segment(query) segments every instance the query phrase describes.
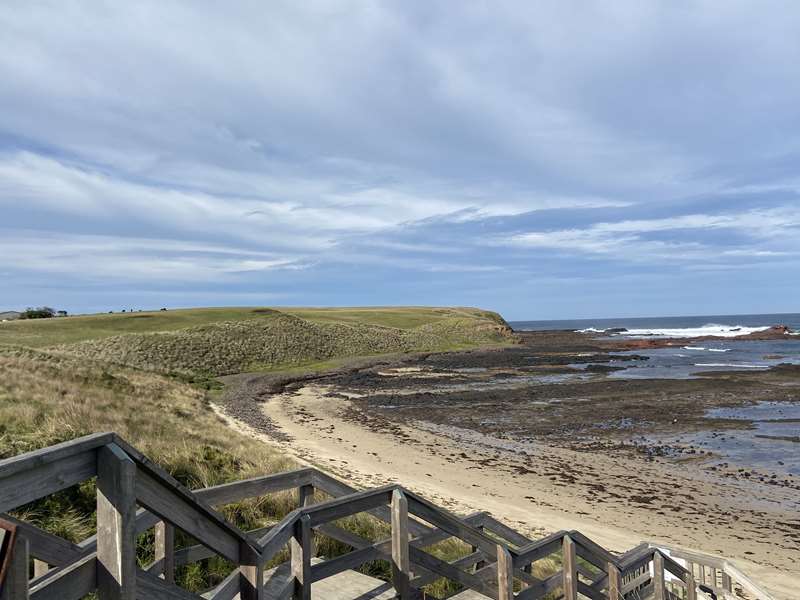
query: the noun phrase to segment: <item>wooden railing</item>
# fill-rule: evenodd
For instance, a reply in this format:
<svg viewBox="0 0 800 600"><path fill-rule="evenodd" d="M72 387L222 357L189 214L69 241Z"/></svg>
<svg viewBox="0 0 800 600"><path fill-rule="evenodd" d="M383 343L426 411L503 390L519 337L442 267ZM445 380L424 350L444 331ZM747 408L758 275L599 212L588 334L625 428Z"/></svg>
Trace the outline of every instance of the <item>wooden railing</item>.
<svg viewBox="0 0 800 600"><path fill-rule="evenodd" d="M530 600L559 597L569 600L585 597L595 600L696 600L699 587L712 581L704 569L714 568L712 589L720 596L734 588L756 600L771 598L728 562L671 548L643 544L622 555L614 555L576 531L562 531L534 542L482 512L460 518L396 484L360 492L316 469L305 469L225 484L191 492L115 434L99 434L0 461L0 514L95 477L97 481L97 534L75 545L25 522L10 518L17 527L16 542L1 599L78 600L95 590L100 600L167 599L259 600L269 598L310 599L312 584L379 559L391 564L391 583L398 599L419 598L423 587L443 577L494 600ZM298 507L273 526L244 533L211 508L288 490L297 490ZM175 585L175 568L219 555L236 566L220 584L198 596ZM337 525L338 520L365 512L385 523L391 533L385 540L371 541ZM327 536L352 548L348 553L324 560L314 557L313 536ZM136 536L152 528L155 533L155 560L145 568L137 567ZM471 551L450 563L436 556L429 548L448 539L461 540ZM547 576L534 577L534 564L545 559L558 568ZM175 549L175 529L182 530L199 544ZM291 557L283 567L268 569L282 552ZM702 564L699 580L692 568ZM314 503L322 494L331 498ZM687 560L688 569L677 561Z"/></svg>

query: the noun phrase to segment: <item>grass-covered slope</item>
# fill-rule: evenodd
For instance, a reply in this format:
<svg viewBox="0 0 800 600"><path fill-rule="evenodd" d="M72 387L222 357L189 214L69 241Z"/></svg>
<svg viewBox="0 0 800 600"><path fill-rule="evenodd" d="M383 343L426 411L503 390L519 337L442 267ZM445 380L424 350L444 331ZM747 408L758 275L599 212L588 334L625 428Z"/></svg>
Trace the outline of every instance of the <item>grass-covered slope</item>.
<svg viewBox="0 0 800 600"><path fill-rule="evenodd" d="M251 309L238 320L230 320L170 331L125 334L59 345L57 351L75 356L127 365L153 371L191 376L217 376L252 371L282 368L340 358L396 353L451 350L480 345L501 344L509 341L509 330L502 320L491 313L462 309L291 309L286 312L267 309Z"/></svg>
<svg viewBox="0 0 800 600"><path fill-rule="evenodd" d="M167 374L177 372L220 374L342 357L408 351L441 350L508 341L506 324L496 315L468 309L291 309L281 312L265 309L226 309L81 317L0 324L0 459L95 432L114 430L192 489L293 468L291 462L270 447L235 431L215 414L204 391ZM75 542L95 533L95 490L91 481L25 506L14 515ZM294 495L286 492L275 497L253 499L224 507L225 516L245 530L272 524L297 505ZM220 583L233 567L218 557L178 569L177 581L195 593ZM387 536L386 526L363 514L347 519L343 526L364 538L377 540ZM444 558L452 561L470 552L470 547L447 541L434 549ZM153 560L153 535L144 535L139 538L138 558L142 566ZM326 540L317 549L324 556L333 557L347 551L343 545ZM360 570L385 578L389 576L385 563L367 563ZM428 591L455 591L440 581ZM180 534L178 548L195 543Z"/></svg>

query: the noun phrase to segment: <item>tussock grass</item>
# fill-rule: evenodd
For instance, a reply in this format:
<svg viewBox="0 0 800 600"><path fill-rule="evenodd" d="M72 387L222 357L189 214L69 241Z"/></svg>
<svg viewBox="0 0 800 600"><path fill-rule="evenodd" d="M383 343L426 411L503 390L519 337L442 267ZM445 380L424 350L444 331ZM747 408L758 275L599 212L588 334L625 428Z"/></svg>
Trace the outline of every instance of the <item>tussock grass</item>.
<svg viewBox="0 0 800 600"><path fill-rule="evenodd" d="M266 445L231 430L213 411L207 398L215 376L262 369L282 369L311 364L320 370L348 358L378 354L446 350L510 342L509 329L499 315L474 309L286 309L208 309L84 317L9 323L0 325L0 459L101 431L115 431L190 488L198 488L296 468L295 464ZM16 516L76 543L96 531L95 482L89 481L16 510ZM239 502L220 508L225 516L246 531L275 523L298 505L295 492L288 492ZM179 568L177 583L197 593L221 582L233 566L219 557ZM377 540L389 537L388 525L362 513L344 521L341 525L367 539ZM469 553L469 547L451 540L435 546L434 553L450 561ZM351 549L324 536L315 536L320 556L334 557ZM138 554L142 567L152 560L154 544L152 533L140 537ZM364 565L361 571L388 580L390 568L384 560ZM429 586L429 592L440 596L456 590L450 582L440 581ZM196 543L183 535L177 536L178 546ZM285 552L272 562L286 561Z"/></svg>
<svg viewBox="0 0 800 600"><path fill-rule="evenodd" d="M275 312L264 318L219 323L169 332L117 336L58 347L59 352L175 375L200 379L245 372L288 367L338 358L398 353L450 350L480 345L500 344L509 341L508 331L492 320L480 317L448 317L407 329L360 323L313 322L291 315Z"/></svg>
<svg viewBox="0 0 800 600"><path fill-rule="evenodd" d="M230 430L214 413L202 392L195 387L160 375L73 357L24 348L5 348L0 355L0 459L96 432L115 431L158 463L187 487L196 488L297 468L295 464L269 447ZM16 516L76 543L95 532L95 483L89 481L21 508ZM255 528L274 523L296 505L289 493L239 503L225 507L225 513L242 528ZM222 561L213 559L179 572L181 582L198 592L225 577L231 568ZM139 540L142 563L152 552L152 536ZM187 538L178 538L179 543L191 543Z"/></svg>

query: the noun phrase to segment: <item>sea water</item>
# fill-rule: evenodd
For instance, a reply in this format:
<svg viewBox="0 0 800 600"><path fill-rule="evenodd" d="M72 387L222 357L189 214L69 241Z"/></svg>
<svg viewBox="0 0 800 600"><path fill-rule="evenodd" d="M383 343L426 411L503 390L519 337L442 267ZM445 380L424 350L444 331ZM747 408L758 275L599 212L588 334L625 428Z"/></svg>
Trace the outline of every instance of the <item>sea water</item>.
<svg viewBox="0 0 800 600"><path fill-rule="evenodd" d="M621 357L627 354L635 354L649 357L646 361L619 361L610 365L626 367L609 375L614 378L659 378L680 379L697 377L702 371L765 370L780 364L800 364L800 335L788 335L781 339L760 341L733 339L737 336L765 330L776 325L786 325L793 331L800 331L800 314L765 314L759 315L664 317L542 321L521 321L509 323L517 331L532 331L564 329L586 332L613 339L641 339L686 338L687 344L665 348L645 349L619 353ZM687 339L704 336L717 336L715 340L691 342Z"/></svg>

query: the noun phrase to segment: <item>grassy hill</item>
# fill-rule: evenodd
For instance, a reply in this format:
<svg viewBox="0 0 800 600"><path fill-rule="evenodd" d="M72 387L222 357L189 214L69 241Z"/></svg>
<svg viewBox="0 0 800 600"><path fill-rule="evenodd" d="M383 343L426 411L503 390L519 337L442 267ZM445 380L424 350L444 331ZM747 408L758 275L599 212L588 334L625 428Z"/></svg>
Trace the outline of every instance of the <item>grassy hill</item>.
<svg viewBox="0 0 800 600"><path fill-rule="evenodd" d="M48 349L58 353L163 373L199 378L262 370L271 370L333 359L394 353L453 350L477 346L507 343L510 339L508 327L499 315L475 309L419 308L324 309L302 308L277 310L266 308L198 309L160 312L116 314L3 323L0 329L0 344Z"/></svg>
<svg viewBox="0 0 800 600"><path fill-rule="evenodd" d="M292 468L291 462L270 447L232 430L213 410L206 392L187 381L207 383L213 376L255 369L280 369L324 360L387 353L440 350L509 343L510 333L500 315L475 309L403 308L313 309L223 308L101 315L0 323L0 459L98 431L116 431L192 489ZM95 493L91 483L77 486L23 508L15 515L76 542L95 532ZM291 493L270 500L256 499L227 506L224 514L246 530L273 523L296 505ZM221 582L231 567L217 557L178 570L177 581L190 590L199 591ZM368 538L378 525L371 519L361 516L352 518L347 527ZM141 536L138 552L143 565L152 559L153 537ZM332 557L344 550L334 544L324 550ZM179 537L178 546L193 543L187 538Z"/></svg>

